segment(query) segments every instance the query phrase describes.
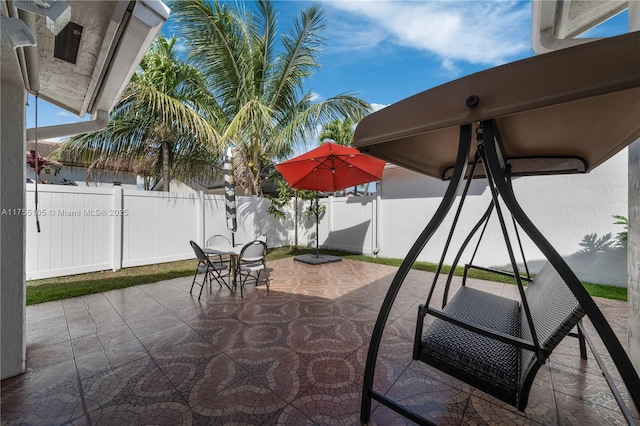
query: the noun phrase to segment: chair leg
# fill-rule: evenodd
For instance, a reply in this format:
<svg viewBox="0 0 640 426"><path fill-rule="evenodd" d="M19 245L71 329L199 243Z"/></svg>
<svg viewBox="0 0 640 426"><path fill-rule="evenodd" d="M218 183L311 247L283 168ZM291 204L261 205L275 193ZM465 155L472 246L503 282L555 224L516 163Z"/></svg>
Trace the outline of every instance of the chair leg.
<svg viewBox="0 0 640 426"><path fill-rule="evenodd" d="M192 294L192 292L194 285L195 285L198 271L198 269L196 269L192 283L191 289L190 290L190 294Z"/></svg>
<svg viewBox="0 0 640 426"><path fill-rule="evenodd" d="M578 334L580 353L581 359L586 360L587 360L587 354L585 337L581 327L578 327ZM580 320L578 324L582 324L582 320Z"/></svg>
<svg viewBox="0 0 640 426"><path fill-rule="evenodd" d="M201 289L199 293L198 300L202 299L201 298L202 293L205 285L206 285L207 279L209 273L207 272L206 271L203 277L203 281L201 285Z"/></svg>

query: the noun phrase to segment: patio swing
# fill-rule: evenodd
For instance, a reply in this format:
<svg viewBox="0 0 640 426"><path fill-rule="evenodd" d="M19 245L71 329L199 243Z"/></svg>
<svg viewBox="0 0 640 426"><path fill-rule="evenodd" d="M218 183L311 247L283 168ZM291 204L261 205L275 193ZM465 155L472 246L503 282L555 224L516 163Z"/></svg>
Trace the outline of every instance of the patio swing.
<svg viewBox="0 0 640 426"><path fill-rule="evenodd" d="M360 419L366 423L370 418L372 399L377 401L418 424L435 424L373 388L376 360L385 325L397 294L414 262L445 218L461 190L460 200L426 302L418 309L412 357L444 372L523 411L527 405L529 392L538 371L561 340L568 335L578 338L581 358L586 359L588 344L628 424L636 424L580 320L587 315L602 340L636 407L640 409L640 379L624 349L598 307L564 260L532 223L517 201L511 183L511 177L547 174L582 173L589 171L640 136L640 122L627 108L640 100L640 62L628 60L640 42L640 34L632 33L520 61L466 77L407 99L365 118L356 129L354 145L370 154L407 168L449 181L449 185L439 207L406 256L387 292L374 327L366 361ZM472 264L492 215L497 216L510 260L511 272L493 271L513 277L519 290L520 302L467 287L467 274L470 269L487 269ZM436 286L473 178L485 178L491 197L488 207L460 246L441 293ZM518 229L524 231L547 259L547 263L532 280L524 255ZM479 231L479 237L470 260L465 266L461 288L449 299L453 270ZM517 245L522 255L524 274L520 271L513 248ZM503 206L512 217L514 232L510 234ZM435 317L430 326L423 326L426 315ZM443 296L439 308L434 307L436 294ZM470 87L481 93L469 94ZM579 72L589 68L589 75ZM457 133L458 143L451 143Z"/></svg>

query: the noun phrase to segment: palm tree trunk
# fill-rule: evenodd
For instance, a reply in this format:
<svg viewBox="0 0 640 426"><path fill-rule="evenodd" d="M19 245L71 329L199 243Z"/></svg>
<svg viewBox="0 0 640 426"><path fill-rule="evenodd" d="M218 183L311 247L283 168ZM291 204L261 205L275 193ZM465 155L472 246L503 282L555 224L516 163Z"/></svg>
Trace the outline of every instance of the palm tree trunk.
<svg viewBox="0 0 640 426"><path fill-rule="evenodd" d="M162 151L163 164L162 166L163 170L164 192L170 192L170 149L169 142L165 141L162 141Z"/></svg>

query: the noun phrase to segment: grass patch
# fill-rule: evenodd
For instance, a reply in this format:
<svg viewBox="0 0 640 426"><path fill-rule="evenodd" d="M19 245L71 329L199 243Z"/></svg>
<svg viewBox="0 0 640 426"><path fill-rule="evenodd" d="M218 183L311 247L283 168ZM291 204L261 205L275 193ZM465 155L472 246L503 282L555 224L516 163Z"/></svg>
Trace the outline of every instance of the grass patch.
<svg viewBox="0 0 640 426"><path fill-rule="evenodd" d="M27 282L26 303L29 305L75 297L117 289L190 275L195 271L195 260L190 260L182 261L127 268L116 271L106 271L29 281Z"/></svg>
<svg viewBox="0 0 640 426"><path fill-rule="evenodd" d="M28 281L26 292L27 305L29 305L75 297L181 277L189 276L195 272L195 259L182 261L127 268L116 271L106 271L45 279ZM582 283L591 296L627 301L627 289L623 287L616 287L598 284ZM349 259L398 267L403 263L401 259L378 258L332 250L321 250L321 253L334 255ZM314 249L280 247L268 250L267 261L271 261L302 254L315 253ZM468 277L505 283L514 284L514 279L502 275L478 270L469 270ZM436 272L437 264L426 262L415 262L413 269L431 272ZM464 267L457 267L454 274L460 277L463 273ZM451 268L445 265L442 270L442 274L447 274Z"/></svg>
<svg viewBox="0 0 640 426"><path fill-rule="evenodd" d="M583 282L583 285L589 294L594 297L598 297L618 300L627 301L627 288L623 287L610 286L606 285Z"/></svg>

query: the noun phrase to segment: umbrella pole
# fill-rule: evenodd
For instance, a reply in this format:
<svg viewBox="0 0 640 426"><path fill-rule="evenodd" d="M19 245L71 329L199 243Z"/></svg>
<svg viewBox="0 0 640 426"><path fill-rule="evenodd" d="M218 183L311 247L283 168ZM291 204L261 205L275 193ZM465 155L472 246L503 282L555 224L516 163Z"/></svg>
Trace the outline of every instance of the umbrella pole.
<svg viewBox="0 0 640 426"><path fill-rule="evenodd" d="M320 257L319 256L319 205L318 192L317 190L315 195L316 207L315 211L316 221L316 258Z"/></svg>

